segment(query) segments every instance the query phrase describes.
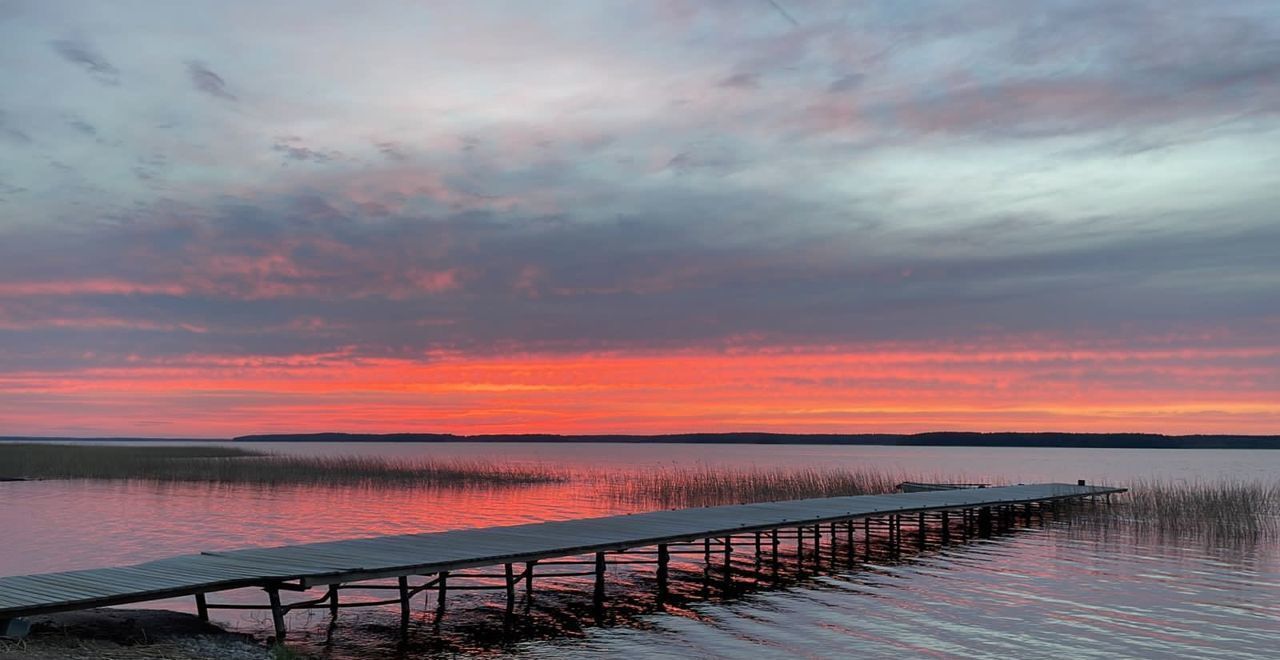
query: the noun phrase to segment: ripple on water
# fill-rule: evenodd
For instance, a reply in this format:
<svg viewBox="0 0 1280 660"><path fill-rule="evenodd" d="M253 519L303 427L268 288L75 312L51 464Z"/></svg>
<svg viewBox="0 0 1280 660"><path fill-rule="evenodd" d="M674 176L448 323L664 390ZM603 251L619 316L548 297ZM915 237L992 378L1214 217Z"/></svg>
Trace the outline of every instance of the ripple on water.
<svg viewBox="0 0 1280 660"><path fill-rule="evenodd" d="M1058 528L1021 531L1010 538L961 546L897 565L868 565L850 574L823 577L795 589L758 593L737 602L697 604L696 616L650 615L642 628L589 629L584 639L526 643L518 646L519 655L536 657L833 657L850 655L949 658L1274 658L1280 642L1280 553L1273 543L1242 553L1234 548L1229 560L1195 544L1126 546L1085 540Z"/></svg>

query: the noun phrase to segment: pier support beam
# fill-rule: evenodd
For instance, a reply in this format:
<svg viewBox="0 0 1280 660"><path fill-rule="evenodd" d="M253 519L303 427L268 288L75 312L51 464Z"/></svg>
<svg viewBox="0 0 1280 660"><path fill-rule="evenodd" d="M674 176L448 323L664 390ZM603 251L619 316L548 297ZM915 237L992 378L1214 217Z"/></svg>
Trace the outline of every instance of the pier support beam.
<svg viewBox="0 0 1280 660"><path fill-rule="evenodd" d="M605 592L605 582L606 558L604 552L597 552L595 555L595 581L593 595L593 605L598 616L603 615L603 611Z"/></svg>
<svg viewBox="0 0 1280 660"><path fill-rule="evenodd" d="M515 605L516 595L515 588L517 580L514 574L513 564L509 562L504 564L506 603L506 614L509 616L513 614Z"/></svg>
<svg viewBox="0 0 1280 660"><path fill-rule="evenodd" d="M723 561L723 590L726 594L731 591L733 586L732 577L732 554L733 548L731 535L724 538Z"/></svg>
<svg viewBox="0 0 1280 660"><path fill-rule="evenodd" d="M449 575L449 571L443 571L438 574L437 583L437 599L435 615L435 623L438 624L444 615L446 608L447 586L447 582Z"/></svg>
<svg viewBox="0 0 1280 660"><path fill-rule="evenodd" d="M339 605L339 586L335 584L328 585L327 596L329 603L329 607L331 618L331 625L336 624L336 620L338 615Z"/></svg>
<svg viewBox="0 0 1280 660"><path fill-rule="evenodd" d="M205 594L201 593L194 594L197 608L197 615L199 619L204 622L208 622L209 620L208 609Z"/></svg>
<svg viewBox="0 0 1280 660"><path fill-rule="evenodd" d="M402 635L407 634L411 611L410 600L410 595L407 576L400 576L398 579L398 589L400 604L401 615L400 620L400 631Z"/></svg>
<svg viewBox="0 0 1280 660"><path fill-rule="evenodd" d="M669 562L670 558L668 546L665 544L658 545L657 566L657 604L660 609L664 607L668 598L668 590Z"/></svg>
<svg viewBox="0 0 1280 660"><path fill-rule="evenodd" d="M531 606L533 598L533 586L534 568L537 562L537 560L526 562L524 575L525 591L525 604L527 609Z"/></svg>
<svg viewBox="0 0 1280 660"><path fill-rule="evenodd" d="M927 538L926 535L927 531L926 516L925 512L921 511L918 515L917 525L918 539L918 548L923 551L926 547Z"/></svg>
<svg viewBox="0 0 1280 660"><path fill-rule="evenodd" d="M275 640L277 644L283 643L286 634L286 630L284 616L284 610L281 604L278 588L268 587L264 589L268 595L275 634Z"/></svg>

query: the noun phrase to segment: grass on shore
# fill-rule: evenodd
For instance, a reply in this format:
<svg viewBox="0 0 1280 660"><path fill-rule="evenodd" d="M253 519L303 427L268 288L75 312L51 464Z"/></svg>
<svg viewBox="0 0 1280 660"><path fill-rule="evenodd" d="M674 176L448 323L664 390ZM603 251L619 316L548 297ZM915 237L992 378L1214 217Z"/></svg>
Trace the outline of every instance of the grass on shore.
<svg viewBox="0 0 1280 660"><path fill-rule="evenodd" d="M430 459L396 460L371 457L345 456L319 457L272 455L240 448L213 446L117 446L30 443L0 443L0 477L47 479L142 480L157 482L194 482L271 485L359 485L395 487L420 487L539 484L566 481L567 476L550 467L520 465L480 459Z"/></svg>

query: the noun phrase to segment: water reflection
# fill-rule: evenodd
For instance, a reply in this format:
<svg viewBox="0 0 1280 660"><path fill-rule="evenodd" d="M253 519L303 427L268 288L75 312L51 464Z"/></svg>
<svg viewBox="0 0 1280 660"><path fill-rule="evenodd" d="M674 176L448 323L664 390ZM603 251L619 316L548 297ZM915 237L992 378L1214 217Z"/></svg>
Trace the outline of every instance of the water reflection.
<svg viewBox="0 0 1280 660"><path fill-rule="evenodd" d="M856 568L752 585L752 562L739 557L734 566L740 588L728 598L703 583L699 557L682 557L666 613L652 611L653 576L645 570L610 572L608 613L600 620L592 610L590 578L540 582L527 614L503 631L503 597L488 592L459 596L437 636L430 609L421 596L415 601L414 630L406 646L399 641L397 608L344 611L331 644L326 645L327 612L295 614L290 630L305 647L335 658L391 657L463 649L496 655L567 656L742 657L896 655L939 657L1270 657L1280 635L1280 545L1270 536L1231 540L1153 533L1152 528L1110 519L1074 519L1072 524L1022 531L998 540L946 547L897 564L880 555ZM0 574L17 574L131 563L204 550L269 545L607 515L649 508L640 502L604 495L590 480L518 488L426 490L80 482L0 483ZM936 449L883 448L883 468L927 474L944 470L983 481L1090 476L1086 464L1120 482L1140 469L1189 474L1200 465L1208 478L1243 462L1274 475L1280 453L1197 453L1193 463L1178 453L1112 454L1124 460L1101 461L1087 452L1041 450L995 455L983 449L950 453ZM497 457L512 460L556 460L575 470L638 469L672 462L671 447L522 447ZM717 448L693 450L686 465L715 459L724 464L863 465L882 448ZM266 615L220 612L225 622L259 632L271 629ZM404 445L385 450L394 455L450 452L449 448ZM220 594L220 601L263 603L262 592ZM194 604L187 598L153 605L191 612ZM508 448L476 447L464 451L489 456ZM607 453L614 464L592 462Z"/></svg>

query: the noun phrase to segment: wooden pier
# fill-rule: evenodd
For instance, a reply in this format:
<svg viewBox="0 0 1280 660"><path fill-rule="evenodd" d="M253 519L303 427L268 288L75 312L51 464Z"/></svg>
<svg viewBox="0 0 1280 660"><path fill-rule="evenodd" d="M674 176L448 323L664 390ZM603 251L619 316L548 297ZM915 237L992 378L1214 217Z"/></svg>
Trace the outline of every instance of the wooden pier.
<svg viewBox="0 0 1280 660"><path fill-rule="evenodd" d="M834 562L840 550L850 562L861 556L868 560L875 542L895 553L906 544L923 547L931 524L939 540L989 536L993 530L1013 527L1020 516L1026 520L1063 501L1096 500L1125 489L1080 484L1041 484L866 496L837 497L671 510L585 519L379 537L264 548L204 552L128 566L0 578L0 622L33 615L193 596L200 616L207 619L209 609L270 609L278 640L286 634L285 615L293 609L327 608L335 619L341 607L400 604L402 630L409 626L411 597L424 591L433 596L437 617L443 615L449 590L492 589L506 592L506 613L512 613L521 585L527 599L532 598L535 574L541 578L577 576L594 577L592 600L598 609L605 601L607 567L612 564L653 564L659 605L667 598L672 555L701 555L707 576L715 563L726 585L733 584L732 559L735 550L754 551L756 561L778 566L780 542L786 541L800 562ZM249 587L264 589L268 602L263 606L209 603L205 594ZM341 589L390 589L395 597L378 601L340 602ZM306 592L323 589L323 595L296 602L283 602L281 592ZM474 569L499 569L494 573L474 573ZM366 584L395 578L396 584Z"/></svg>

